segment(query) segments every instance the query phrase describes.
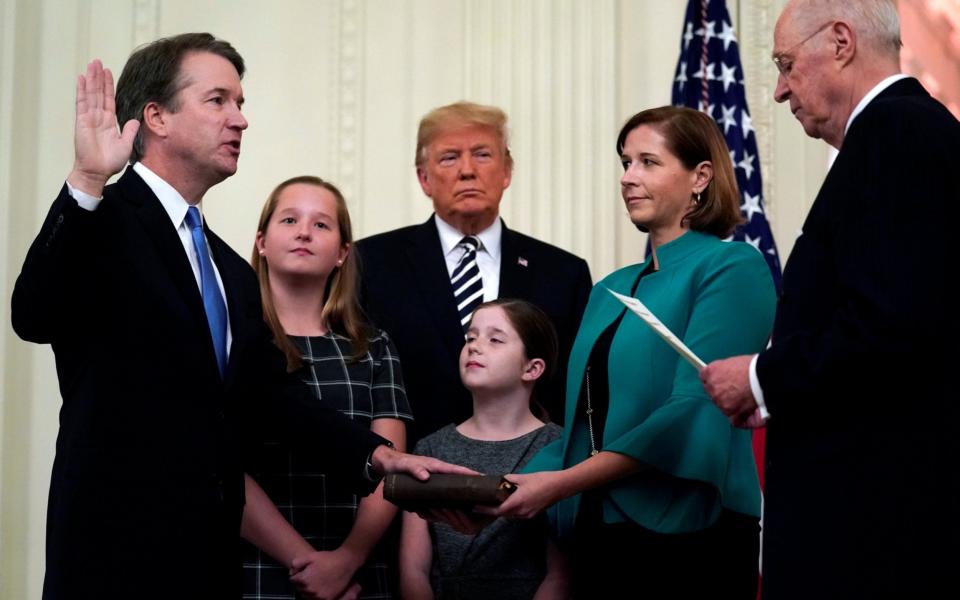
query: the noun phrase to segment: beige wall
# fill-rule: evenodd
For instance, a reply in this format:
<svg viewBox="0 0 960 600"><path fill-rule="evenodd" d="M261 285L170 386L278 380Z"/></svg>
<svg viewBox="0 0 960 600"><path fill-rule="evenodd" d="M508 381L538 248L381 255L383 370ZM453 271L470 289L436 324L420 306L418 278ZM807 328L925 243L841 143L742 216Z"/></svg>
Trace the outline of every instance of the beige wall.
<svg viewBox="0 0 960 600"><path fill-rule="evenodd" d="M316 173L341 185L361 236L424 220L431 209L418 187L411 167L417 118L432 107L463 98L501 105L511 115L516 174L501 211L509 225L586 257L595 277L641 258L644 239L627 221L618 197L618 165L612 147L620 122L641 108L668 103L685 3L680 0L287 0L270 3L257 0L0 0L0 267L0 302L3 308L0 421L0 598L38 598L42 579L45 502L60 403L51 349L23 343L9 330L9 297L26 250L72 163L71 136L74 80L89 58L99 57L118 73L131 48L156 36L206 29L235 43L250 67L244 83L249 121L239 173L209 193L203 207L215 229L246 256L262 200L277 181L295 174ZM752 112L761 148L767 206L782 254L788 251L826 168L826 146L805 139L786 109L769 101L775 76L769 57L771 27L782 0L729 0L741 41Z"/></svg>

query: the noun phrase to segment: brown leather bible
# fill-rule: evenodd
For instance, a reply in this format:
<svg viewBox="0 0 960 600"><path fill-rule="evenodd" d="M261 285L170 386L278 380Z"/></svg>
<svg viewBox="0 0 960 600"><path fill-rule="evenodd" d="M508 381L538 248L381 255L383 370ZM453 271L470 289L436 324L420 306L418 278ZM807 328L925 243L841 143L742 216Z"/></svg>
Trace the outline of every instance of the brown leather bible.
<svg viewBox="0 0 960 600"><path fill-rule="evenodd" d="M478 505L499 506L517 487L499 475L461 475L432 473L428 481L420 481L407 474L390 474L384 478L384 498L404 510L415 511L434 509L470 509Z"/></svg>

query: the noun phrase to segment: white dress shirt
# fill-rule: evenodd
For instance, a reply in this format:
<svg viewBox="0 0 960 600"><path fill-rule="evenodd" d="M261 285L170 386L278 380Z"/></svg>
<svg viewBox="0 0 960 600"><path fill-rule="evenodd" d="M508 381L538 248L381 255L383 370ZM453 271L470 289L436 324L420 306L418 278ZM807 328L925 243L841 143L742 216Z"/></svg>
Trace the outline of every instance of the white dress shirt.
<svg viewBox="0 0 960 600"><path fill-rule="evenodd" d="M483 297L484 303L498 298L499 285L502 229L502 222L498 217L491 226L475 235L480 239L481 246L477 253L477 264L481 274L484 293ZM435 215L435 219L449 277L453 272L466 250L458 245L465 235L439 217Z"/></svg>
<svg viewBox="0 0 960 600"><path fill-rule="evenodd" d="M132 167L157 197L170 219L177 232L196 280L199 289L202 294L201 274L199 262L190 231L185 219L190 204L169 184L141 163L137 162ZM68 184L68 191L82 209L95 212L103 197L94 197ZM226 333L226 346L228 359L232 343L232 334L229 317L229 310L223 283L217 266L211 254L211 260L219 289L224 299L224 304L227 310ZM198 209L201 209L201 221L203 221L202 210L198 202ZM207 246L209 254L209 240Z"/></svg>

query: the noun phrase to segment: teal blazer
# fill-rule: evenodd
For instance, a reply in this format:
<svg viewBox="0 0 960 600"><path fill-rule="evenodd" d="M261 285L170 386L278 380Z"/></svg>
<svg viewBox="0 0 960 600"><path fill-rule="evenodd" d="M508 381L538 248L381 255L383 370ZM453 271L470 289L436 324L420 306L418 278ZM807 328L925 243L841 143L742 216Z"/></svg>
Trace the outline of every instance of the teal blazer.
<svg viewBox="0 0 960 600"><path fill-rule="evenodd" d="M608 362L609 408L601 449L629 455L652 468L602 487L603 518L610 523L630 521L662 534L702 530L714 523L723 508L753 516L760 515L760 491L751 445L751 431L734 428L707 395L695 370L633 313L625 315L612 340ZM642 278L635 295L698 356L708 363L716 359L759 352L765 347L772 327L776 301L772 279L762 255L747 243L723 242L712 235L691 231L657 249L659 270ZM587 459L590 449L586 418L576 407L587 362L598 336L626 310L606 289L627 295L649 261L617 270L594 286L570 356L566 389L566 424L562 438L542 449L523 471L561 470ZM580 494L557 503L547 512L558 536L571 533L579 508Z"/></svg>

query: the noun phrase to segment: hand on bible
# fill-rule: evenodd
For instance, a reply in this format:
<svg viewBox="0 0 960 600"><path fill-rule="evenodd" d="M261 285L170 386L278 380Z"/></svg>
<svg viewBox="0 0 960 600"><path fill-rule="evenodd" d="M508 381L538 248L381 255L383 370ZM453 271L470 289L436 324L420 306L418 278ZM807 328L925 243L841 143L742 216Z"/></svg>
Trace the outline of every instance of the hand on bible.
<svg viewBox="0 0 960 600"><path fill-rule="evenodd" d="M557 471L545 471L527 474L511 474L504 477L509 481L517 485L517 489L496 509L495 514L499 516L515 518L532 518L550 506L564 497L559 484Z"/></svg>
<svg viewBox="0 0 960 600"><path fill-rule="evenodd" d="M422 481L428 480L431 473L446 473L468 475L479 475L476 471L460 466L451 464L434 458L409 454L398 451L385 445L380 445L373 452L371 459L374 468L381 474L396 473L406 473Z"/></svg>

